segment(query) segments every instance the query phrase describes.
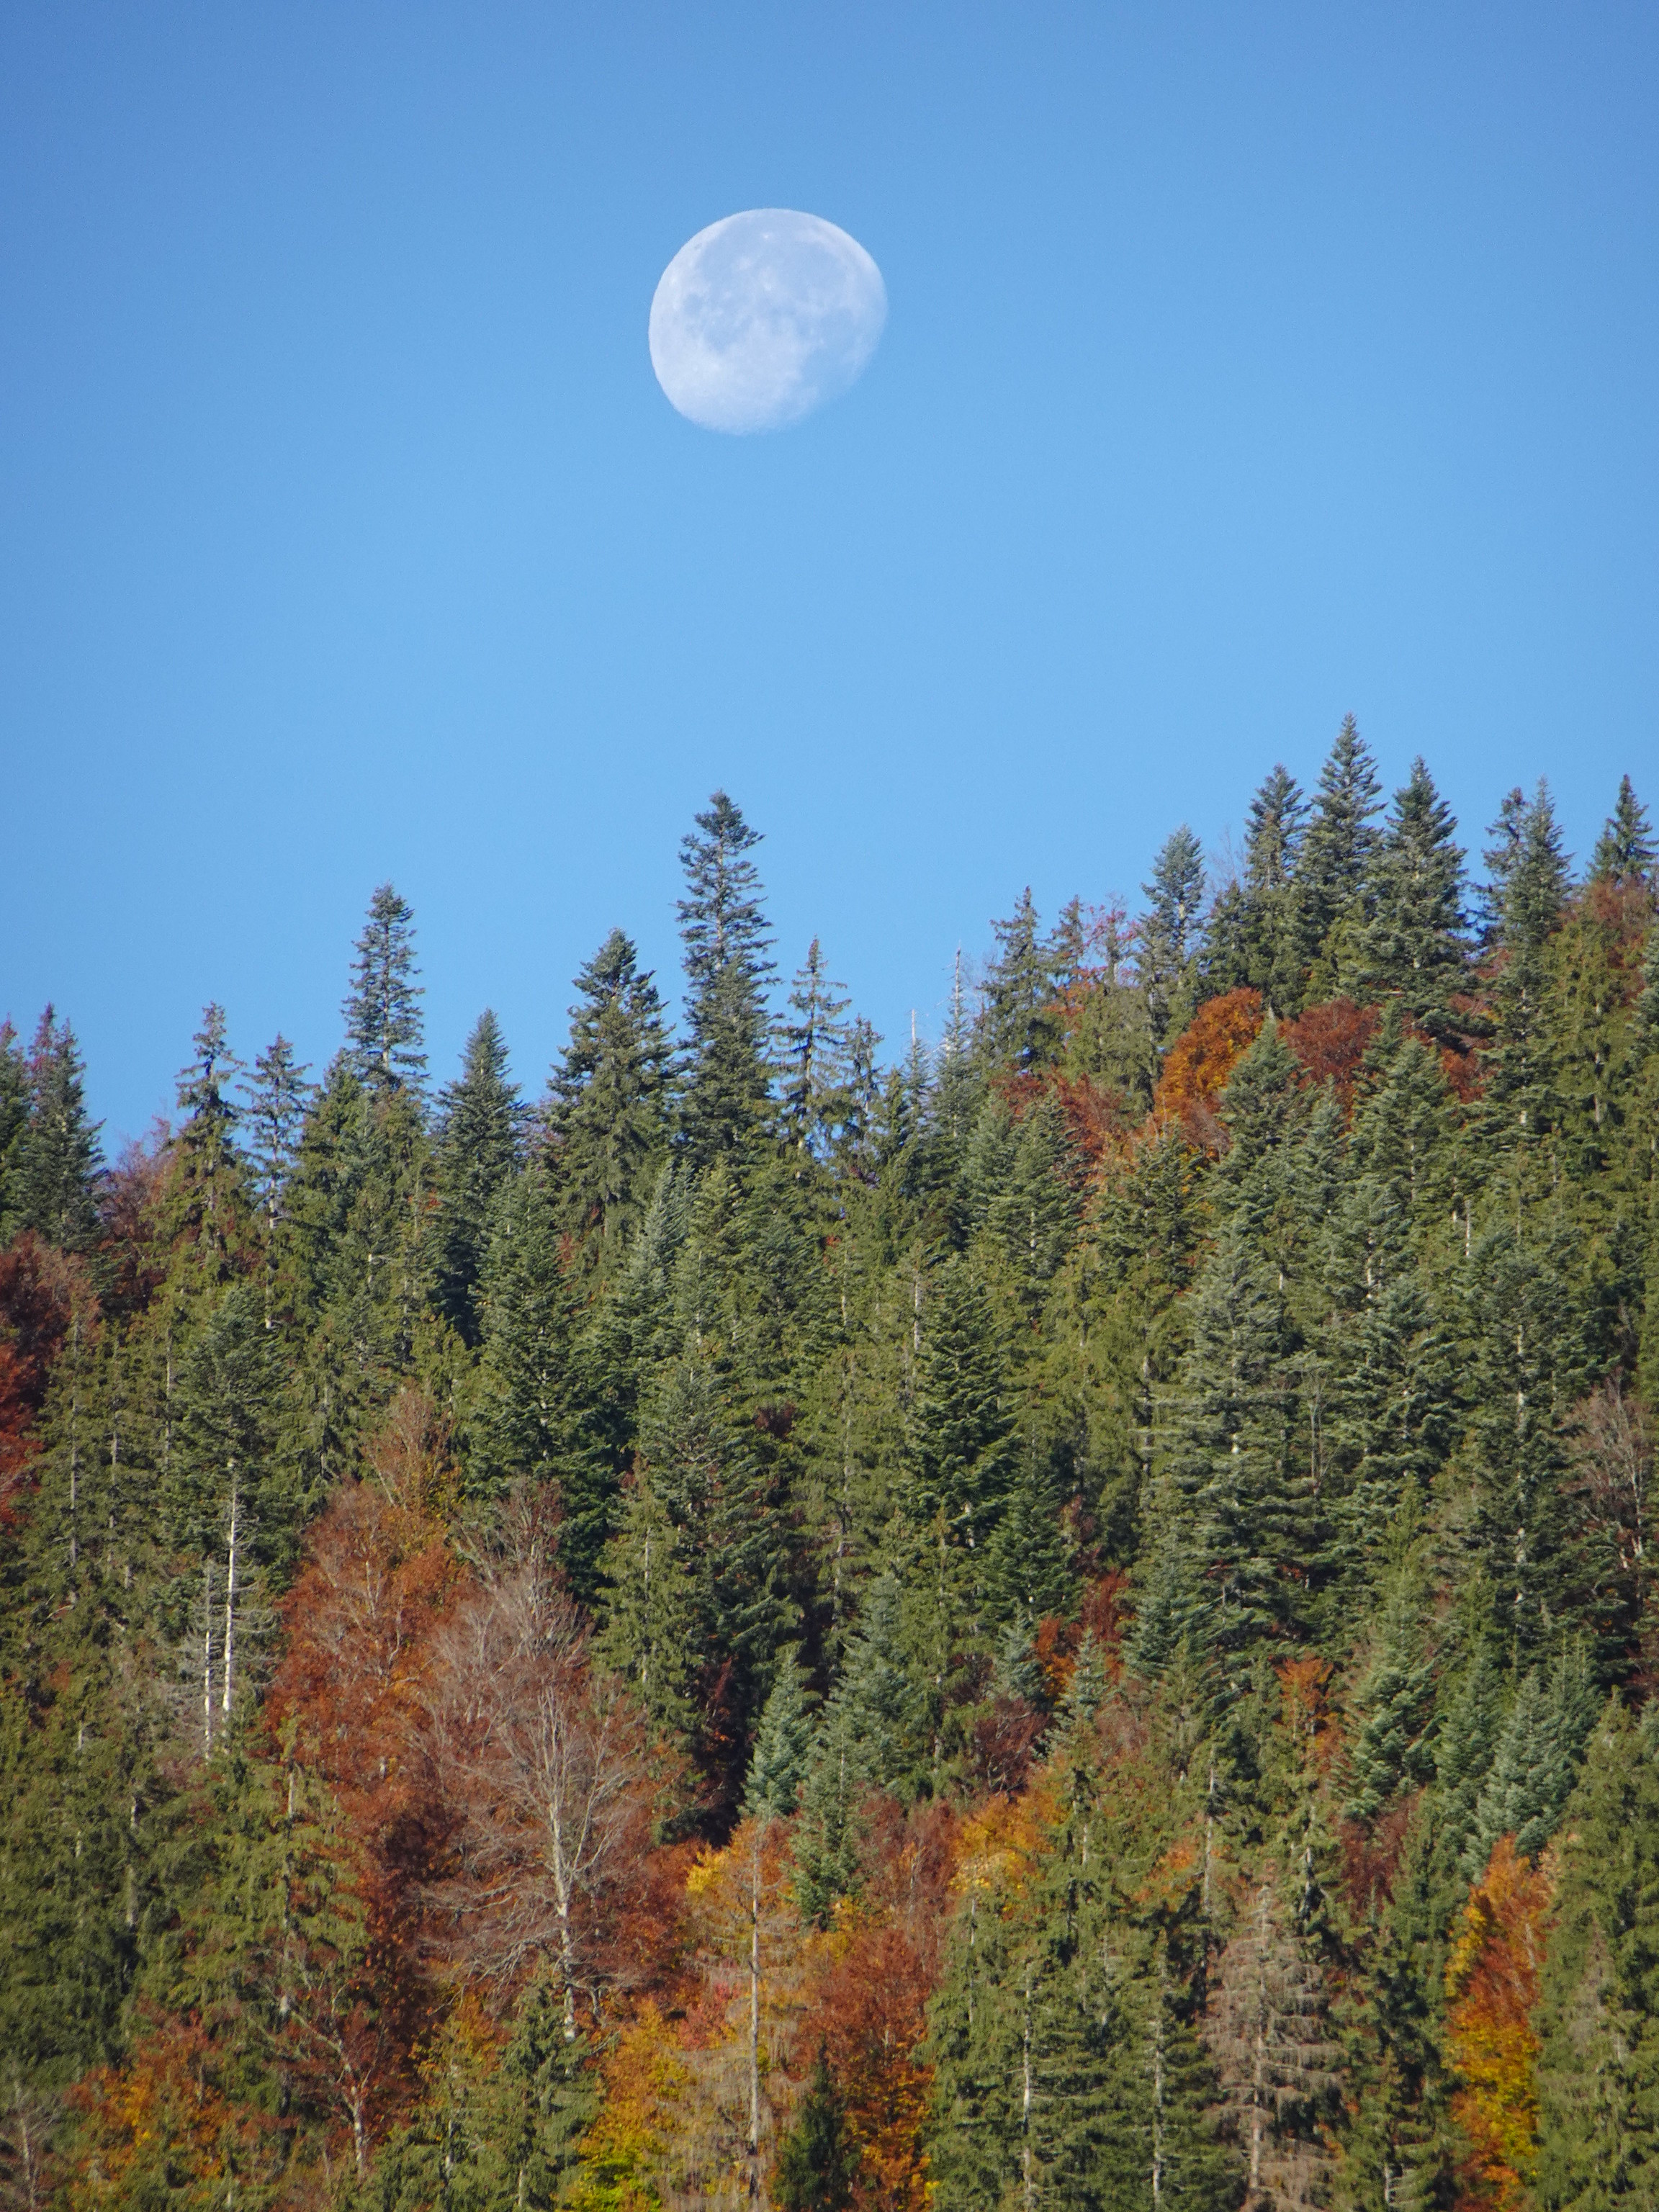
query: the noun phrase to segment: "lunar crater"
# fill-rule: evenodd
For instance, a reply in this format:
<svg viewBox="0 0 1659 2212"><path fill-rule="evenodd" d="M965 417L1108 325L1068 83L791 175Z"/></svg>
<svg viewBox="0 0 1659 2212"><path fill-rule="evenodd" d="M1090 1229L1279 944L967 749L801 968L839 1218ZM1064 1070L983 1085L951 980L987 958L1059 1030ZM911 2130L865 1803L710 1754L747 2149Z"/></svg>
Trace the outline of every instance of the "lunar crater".
<svg viewBox="0 0 1659 2212"><path fill-rule="evenodd" d="M702 428L738 434L777 429L796 422L849 388L869 363L885 325L888 299L878 267L856 239L823 218L794 210L764 208L728 216L698 233L674 256L657 285L649 319L649 349L659 383L677 410Z"/></svg>

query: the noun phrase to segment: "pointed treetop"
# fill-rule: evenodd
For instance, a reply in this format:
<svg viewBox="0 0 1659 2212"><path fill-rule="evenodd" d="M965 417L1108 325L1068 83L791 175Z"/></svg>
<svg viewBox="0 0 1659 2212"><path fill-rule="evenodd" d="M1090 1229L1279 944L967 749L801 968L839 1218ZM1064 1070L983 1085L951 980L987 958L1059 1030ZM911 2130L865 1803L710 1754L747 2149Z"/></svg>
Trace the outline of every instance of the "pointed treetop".
<svg viewBox="0 0 1659 2212"><path fill-rule="evenodd" d="M423 1019L419 1003L423 994L414 951L413 910L388 882L374 890L364 927L356 943L351 988L343 1008L353 1071L372 1090L385 1092L407 1087L418 1091L424 1082L427 1061L423 1046Z"/></svg>
<svg viewBox="0 0 1659 2212"><path fill-rule="evenodd" d="M683 840L679 854L689 895L678 902L688 978L695 988L707 985L730 961L740 961L757 984L772 970L766 957L773 942L761 902L762 890L758 872L747 855L763 837L746 823L739 808L723 790L715 791L707 809L695 816L695 830Z"/></svg>
<svg viewBox="0 0 1659 2212"><path fill-rule="evenodd" d="M1646 809L1636 796L1629 775L1622 776L1613 812L1608 818L1593 851L1589 868L1589 880L1623 886L1651 881L1656 854Z"/></svg>
<svg viewBox="0 0 1659 2212"><path fill-rule="evenodd" d="M1247 822L1244 875L1250 892L1260 895L1286 889L1294 874L1308 811L1307 803L1297 783L1282 763L1276 764L1253 799Z"/></svg>
<svg viewBox="0 0 1659 2212"><path fill-rule="evenodd" d="M809 1692L799 1665L795 1646L782 1652L775 1683L763 1711L753 1748L744 1801L744 1812L758 1820L793 1816L806 1771L812 1735Z"/></svg>

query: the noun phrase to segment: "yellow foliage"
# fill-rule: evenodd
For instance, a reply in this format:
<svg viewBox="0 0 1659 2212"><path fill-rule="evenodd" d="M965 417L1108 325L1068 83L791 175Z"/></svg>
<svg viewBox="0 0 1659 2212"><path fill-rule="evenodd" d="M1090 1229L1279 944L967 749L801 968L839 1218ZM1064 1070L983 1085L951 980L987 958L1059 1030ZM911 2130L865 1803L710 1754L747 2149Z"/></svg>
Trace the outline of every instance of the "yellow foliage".
<svg viewBox="0 0 1659 2212"><path fill-rule="evenodd" d="M1463 2083L1454 2097L1454 2112L1473 2146L1475 2201L1489 2203L1505 2212L1523 2205L1534 2165L1537 2112L1536 2062L1540 2042L1533 2021L1538 2001L1544 1926L1553 1891L1554 1866L1549 1855L1536 1869L1516 1851L1513 1837L1504 1837L1495 1845L1486 1874L1468 1900L1453 1942L1446 1973L1449 2054Z"/></svg>

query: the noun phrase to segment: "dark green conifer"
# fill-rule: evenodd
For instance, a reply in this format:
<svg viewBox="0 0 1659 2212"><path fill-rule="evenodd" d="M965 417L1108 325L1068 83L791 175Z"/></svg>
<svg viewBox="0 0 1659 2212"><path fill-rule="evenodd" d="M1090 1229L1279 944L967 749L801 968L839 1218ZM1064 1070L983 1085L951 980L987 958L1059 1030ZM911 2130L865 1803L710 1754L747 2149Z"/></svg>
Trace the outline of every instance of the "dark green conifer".
<svg viewBox="0 0 1659 2212"><path fill-rule="evenodd" d="M20 1226L20 1172L30 1110L29 1066L9 1018L0 1021L0 1248L9 1243Z"/></svg>
<svg viewBox="0 0 1659 2212"><path fill-rule="evenodd" d="M780 2147L770 2191L781 2212L847 2212L851 2204L860 2155L848 2131L843 2102L829 2069L825 2048L821 2043L806 2091L792 2126Z"/></svg>
<svg viewBox="0 0 1659 2212"><path fill-rule="evenodd" d="M27 1127L17 1142L13 1201L19 1226L32 1229L46 1242L65 1250L88 1251L98 1236L97 1194L102 1168L97 1125L88 1121L83 1097L84 1068L71 1026L58 1021L50 1005L41 1016L30 1050L28 1063L29 1110Z"/></svg>
<svg viewBox="0 0 1659 2212"><path fill-rule="evenodd" d="M1341 958L1335 933L1361 928L1369 911L1368 893L1378 836L1375 820L1382 787L1373 757L1358 732L1353 716L1346 715L1323 766L1297 866L1296 892L1299 934L1316 969L1310 991L1317 998L1334 982Z"/></svg>
<svg viewBox="0 0 1659 2212"><path fill-rule="evenodd" d="M381 1093L408 1086L418 1094L424 1083L427 1066L420 999L424 995L414 953L413 909L387 882L374 890L363 930L357 941L350 988L342 1010L353 1072L371 1091Z"/></svg>
<svg viewBox="0 0 1659 2212"><path fill-rule="evenodd" d="M1651 881L1656 858L1659 858L1645 807L1638 800L1629 775L1622 775L1613 811L1606 823L1592 852L1589 872L1589 881L1620 887L1639 885Z"/></svg>
<svg viewBox="0 0 1659 2212"><path fill-rule="evenodd" d="M852 1038L845 1018L850 1003L842 986L830 979L818 939L815 937L790 988L788 1005L792 1018L781 1024L778 1034L781 1117L786 1140L797 1152L821 1160L826 1158L853 1112Z"/></svg>
<svg viewBox="0 0 1659 2212"><path fill-rule="evenodd" d="M613 931L574 980L582 999L571 1010L570 1039L553 1078L546 1117L563 1219L577 1234L594 1238L602 1274L611 1275L650 1203L669 1148L673 1063L661 1002L651 973L639 970L635 944L619 929Z"/></svg>
<svg viewBox="0 0 1659 2212"><path fill-rule="evenodd" d="M1192 968L1206 880L1202 851L1194 833L1184 823L1169 836L1158 856L1151 879L1141 887L1149 903L1138 947L1139 978L1146 997L1154 1036L1160 1048L1169 1044L1191 1012Z"/></svg>
<svg viewBox="0 0 1659 2212"><path fill-rule="evenodd" d="M983 1049L994 1066L1019 1073L1031 1073L1051 1063L1060 1045L1064 1029L1056 1000L1055 953L1041 937L1039 918L1028 885L1010 918L992 922L998 949L985 974L981 1036Z"/></svg>
<svg viewBox="0 0 1659 2212"><path fill-rule="evenodd" d="M516 1085L509 1079L507 1046L494 1013L486 1009L468 1039L461 1076L441 1095L434 1164L438 1205L433 1224L434 1304L470 1346L481 1341L480 1286L491 1237L492 1212L499 1194L519 1164L522 1112Z"/></svg>
<svg viewBox="0 0 1659 2212"><path fill-rule="evenodd" d="M1358 999L1395 998L1410 1021L1432 1036L1450 1036L1454 1028L1449 1001L1462 982L1466 957L1462 852L1454 842L1455 817L1439 797L1421 757L1416 759L1409 781L1395 794L1387 825L1371 865L1370 912L1345 944L1341 981Z"/></svg>
<svg viewBox="0 0 1659 2212"><path fill-rule="evenodd" d="M769 1091L764 997L774 967L768 956L773 941L763 907L759 875L749 854L762 840L726 793L717 791L680 847L688 895L678 902L687 983L690 1054L682 1118L685 1145L694 1165L747 1149L759 1126Z"/></svg>

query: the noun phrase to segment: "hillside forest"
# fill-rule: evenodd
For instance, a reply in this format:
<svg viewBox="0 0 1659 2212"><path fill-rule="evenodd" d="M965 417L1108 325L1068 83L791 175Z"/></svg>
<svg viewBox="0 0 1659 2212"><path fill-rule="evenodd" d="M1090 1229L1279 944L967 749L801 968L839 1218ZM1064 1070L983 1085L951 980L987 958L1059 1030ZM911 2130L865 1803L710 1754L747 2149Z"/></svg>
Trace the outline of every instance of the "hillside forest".
<svg viewBox="0 0 1659 2212"><path fill-rule="evenodd" d="M1415 2212L1659 2204L1659 1617L1649 1543L1659 1374L1659 956L1655 840L1627 778L1588 858L1567 854L1547 788L1509 793L1473 863L1424 763L1390 799L1351 719L1309 794L1277 767L1255 793L1237 868L1176 830L1135 902L1014 908L957 979L939 1037L886 1055L817 945L778 967L751 825L719 792L683 842L678 1018L619 927L575 977L568 1041L544 1085L521 1082L489 1011L444 1080L427 1065L414 915L389 884L374 892L349 972L340 1049L318 1071L203 1012L167 1124L107 1158L67 1018L0 1030L0 2193L9 2207L633 2212L769 2205L785 2212Z"/></svg>

